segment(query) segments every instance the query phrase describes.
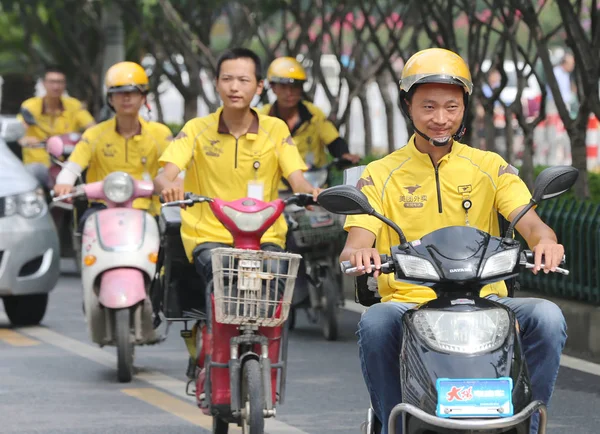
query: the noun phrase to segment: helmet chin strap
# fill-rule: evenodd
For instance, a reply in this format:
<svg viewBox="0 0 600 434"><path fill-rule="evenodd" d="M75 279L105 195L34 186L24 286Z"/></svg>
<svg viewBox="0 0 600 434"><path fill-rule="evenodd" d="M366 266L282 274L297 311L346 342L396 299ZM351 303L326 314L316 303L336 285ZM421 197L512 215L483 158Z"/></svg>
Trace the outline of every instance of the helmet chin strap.
<svg viewBox="0 0 600 434"><path fill-rule="evenodd" d="M460 124L458 131L453 135L448 137L444 140L439 140L431 138L422 132L411 122L413 128L418 134L432 145L438 147L442 147L447 145L453 140L459 141L464 135L467 129L464 127L464 122Z"/></svg>

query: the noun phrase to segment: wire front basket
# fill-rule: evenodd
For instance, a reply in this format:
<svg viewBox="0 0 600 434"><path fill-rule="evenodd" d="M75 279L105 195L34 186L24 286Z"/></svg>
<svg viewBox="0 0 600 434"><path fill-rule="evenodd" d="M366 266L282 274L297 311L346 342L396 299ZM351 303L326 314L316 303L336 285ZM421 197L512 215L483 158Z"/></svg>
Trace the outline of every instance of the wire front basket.
<svg viewBox="0 0 600 434"><path fill-rule="evenodd" d="M212 253L213 279L216 321L223 324L252 325L267 327L277 327L287 319L292 299L295 282L301 258L299 254L257 250L259 251L230 248L214 248Z"/></svg>

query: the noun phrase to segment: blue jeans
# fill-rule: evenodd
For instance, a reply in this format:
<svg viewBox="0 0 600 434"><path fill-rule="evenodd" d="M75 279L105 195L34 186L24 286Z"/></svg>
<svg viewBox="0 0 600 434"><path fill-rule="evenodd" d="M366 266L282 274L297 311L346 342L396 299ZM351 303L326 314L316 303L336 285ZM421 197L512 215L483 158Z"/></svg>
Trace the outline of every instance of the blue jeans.
<svg viewBox="0 0 600 434"><path fill-rule="evenodd" d="M362 315L357 333L361 366L365 382L370 395L372 406L383 426L382 434L388 434L387 426L389 415L393 407L402 401L400 383L400 363L399 358L402 336L402 315L415 304L388 302L373 305ZM510 308L515 314L520 326L522 342L532 384L533 400L540 400L548 405L552 395L559 368L560 356L566 341L566 323L559 307L550 301L534 298L502 298L492 295L490 299L500 302ZM539 416L532 419L531 434L537 434ZM398 421L398 430L396 434L401 434L401 425Z"/></svg>

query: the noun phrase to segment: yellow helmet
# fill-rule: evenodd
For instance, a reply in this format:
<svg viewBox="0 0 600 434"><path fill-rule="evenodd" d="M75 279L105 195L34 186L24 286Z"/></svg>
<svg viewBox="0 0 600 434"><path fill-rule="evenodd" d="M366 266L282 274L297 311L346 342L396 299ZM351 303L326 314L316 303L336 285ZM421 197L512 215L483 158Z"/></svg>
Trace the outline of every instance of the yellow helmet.
<svg viewBox="0 0 600 434"><path fill-rule="evenodd" d="M305 71L301 64L297 60L292 57L279 57L270 64L267 74L267 78L270 83L290 84L298 82L302 83L308 79Z"/></svg>
<svg viewBox="0 0 600 434"><path fill-rule="evenodd" d="M430 83L453 84L463 87L466 94L471 95L473 90L473 86L469 69L465 61L457 54L451 51L440 48L430 48L418 52L409 58L403 69L400 81L400 88L401 92L408 93L412 87L418 84Z"/></svg>
<svg viewBox="0 0 600 434"><path fill-rule="evenodd" d="M136 63L127 61L117 63L109 68L105 77L105 83L108 93L139 91L145 94L149 88L149 82L148 77L143 67Z"/></svg>
<svg viewBox="0 0 600 434"><path fill-rule="evenodd" d="M415 89L416 85L429 83L450 84L460 86L464 92L464 104L466 109L473 87L470 71L467 64L459 55L449 50L438 48L430 48L418 52L409 58L403 69L400 81L400 101L402 110L408 119L412 121L407 100L407 94ZM465 109L461 124L452 137L455 140L460 140L466 132L465 121L467 110ZM413 122L413 127L416 132L435 146L445 146L450 139L442 141L434 140L418 130Z"/></svg>

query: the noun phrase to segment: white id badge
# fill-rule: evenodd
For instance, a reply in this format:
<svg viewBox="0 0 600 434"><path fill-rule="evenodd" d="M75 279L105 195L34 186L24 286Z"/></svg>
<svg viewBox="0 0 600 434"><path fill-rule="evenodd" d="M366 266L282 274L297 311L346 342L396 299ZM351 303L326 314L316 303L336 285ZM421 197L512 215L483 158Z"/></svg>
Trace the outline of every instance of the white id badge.
<svg viewBox="0 0 600 434"><path fill-rule="evenodd" d="M255 199L262 201L264 200L264 182L260 181L250 181L248 182L247 191L247 197Z"/></svg>

